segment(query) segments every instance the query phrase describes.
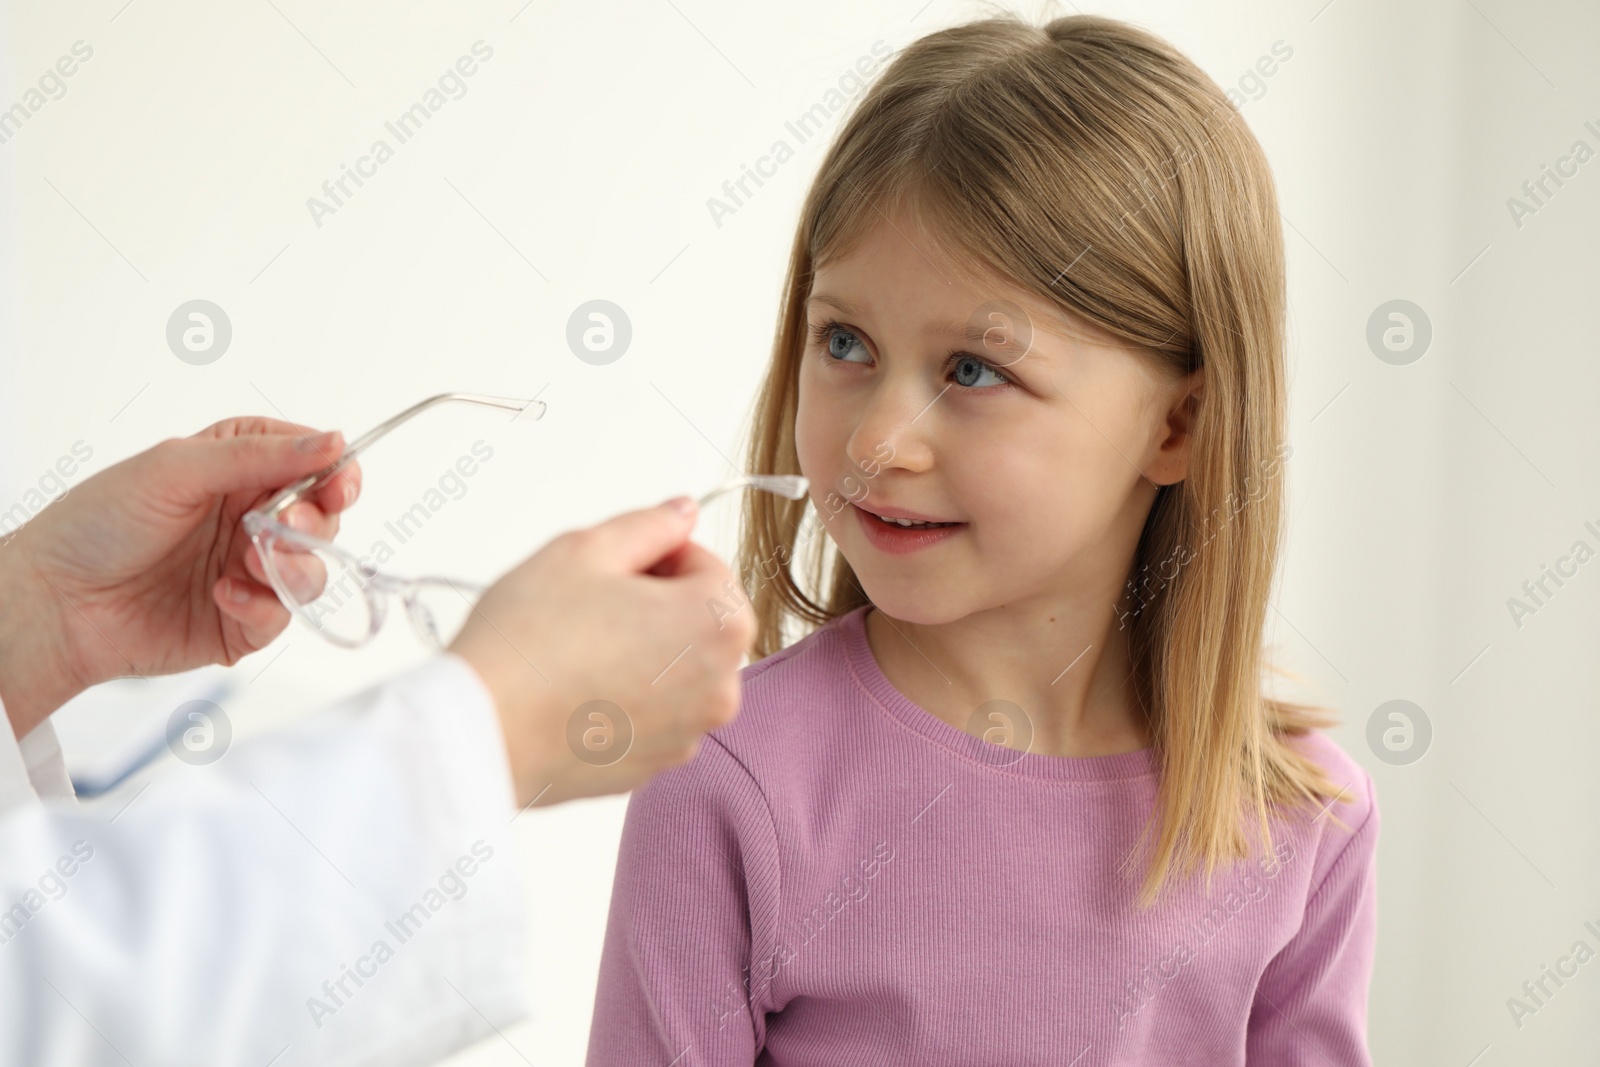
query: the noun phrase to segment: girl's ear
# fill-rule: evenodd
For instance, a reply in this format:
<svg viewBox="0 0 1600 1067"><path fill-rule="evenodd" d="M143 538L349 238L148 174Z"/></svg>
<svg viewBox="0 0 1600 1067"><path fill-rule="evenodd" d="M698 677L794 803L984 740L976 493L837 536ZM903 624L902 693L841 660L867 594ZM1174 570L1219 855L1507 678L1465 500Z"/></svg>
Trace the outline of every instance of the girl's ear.
<svg viewBox="0 0 1600 1067"><path fill-rule="evenodd" d="M1159 446L1148 475L1151 481L1160 486L1180 482L1186 477L1194 428L1201 406L1204 388L1204 367L1200 367L1181 379L1175 388L1176 401L1168 412L1165 423L1165 435Z"/></svg>

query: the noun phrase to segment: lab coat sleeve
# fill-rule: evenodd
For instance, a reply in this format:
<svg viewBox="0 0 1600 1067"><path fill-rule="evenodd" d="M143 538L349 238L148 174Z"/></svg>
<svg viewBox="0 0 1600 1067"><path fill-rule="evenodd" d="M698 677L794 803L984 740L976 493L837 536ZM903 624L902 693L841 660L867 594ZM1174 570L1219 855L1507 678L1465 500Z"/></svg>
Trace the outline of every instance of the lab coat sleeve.
<svg viewBox="0 0 1600 1067"><path fill-rule="evenodd" d="M501 734L489 693L466 661L447 653L278 733L238 743L208 767L175 763L141 790L124 790L104 804L81 806L53 797L13 806L0 820L0 1064L425 1064L481 1038L524 1015L522 900L509 835L516 808Z"/></svg>
<svg viewBox="0 0 1600 1067"><path fill-rule="evenodd" d="M74 799L74 792L53 726L48 718L39 724L18 742L7 724L3 704L0 704L0 819L16 809L38 805L41 798Z"/></svg>

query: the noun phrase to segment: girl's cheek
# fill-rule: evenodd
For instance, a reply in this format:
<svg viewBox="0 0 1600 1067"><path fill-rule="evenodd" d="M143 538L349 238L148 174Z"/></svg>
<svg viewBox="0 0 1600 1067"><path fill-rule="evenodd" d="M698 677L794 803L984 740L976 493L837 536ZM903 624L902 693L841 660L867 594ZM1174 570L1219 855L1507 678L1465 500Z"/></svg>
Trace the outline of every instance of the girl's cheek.
<svg viewBox="0 0 1600 1067"><path fill-rule="evenodd" d="M835 480L835 472L829 469L822 457L827 453L818 446L818 429L801 413L796 422L795 433L796 453L799 461L800 473L809 480L814 495L826 490Z"/></svg>
<svg viewBox="0 0 1600 1067"><path fill-rule="evenodd" d="M1050 512L1065 480L1065 471L1041 456L1041 433L1015 433L1013 428L985 426L980 433L948 432L938 441L945 485L978 524L1000 522L1005 528L1016 528L1038 514Z"/></svg>
<svg viewBox="0 0 1600 1067"><path fill-rule="evenodd" d="M845 446L848 442L849 430L836 407L809 394L803 377L796 415L795 442L802 474L811 480L814 487L832 486L842 467Z"/></svg>

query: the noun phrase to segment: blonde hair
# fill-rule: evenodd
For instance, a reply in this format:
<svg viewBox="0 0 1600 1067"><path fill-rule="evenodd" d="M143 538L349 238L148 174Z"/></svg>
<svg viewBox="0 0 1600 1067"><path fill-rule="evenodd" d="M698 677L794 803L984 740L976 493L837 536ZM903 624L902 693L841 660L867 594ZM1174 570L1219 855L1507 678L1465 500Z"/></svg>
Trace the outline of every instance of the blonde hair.
<svg viewBox="0 0 1600 1067"><path fill-rule="evenodd" d="M1136 688L1152 731L1161 772L1157 806L1138 844L1153 847L1138 899L1152 904L1174 871L1186 875L1203 862L1208 883L1218 865L1248 854L1247 822L1254 821L1269 852L1268 807L1319 807L1338 792L1317 764L1287 744L1287 737L1334 724L1325 709L1271 699L1262 692L1262 633L1281 535L1283 495L1278 469L1286 420L1284 357L1285 288L1282 237L1272 178L1261 148L1217 84L1174 48L1144 31L1108 18L1078 15L1034 26L1008 14L931 33L902 50L860 101L830 148L803 205L790 259L771 365L758 400L748 455L750 471L800 473L794 437L799 365L807 338L806 306L815 267L845 253L891 203L913 207L988 273L1103 327L1177 375L1205 367L1204 397L1194 429L1187 478L1158 490L1134 558L1118 625L1127 622ZM844 558L803 526L807 502L749 493L738 565L758 623L757 657L783 648L785 631L815 627L869 602ZM801 538L810 540L806 560L794 558Z"/></svg>

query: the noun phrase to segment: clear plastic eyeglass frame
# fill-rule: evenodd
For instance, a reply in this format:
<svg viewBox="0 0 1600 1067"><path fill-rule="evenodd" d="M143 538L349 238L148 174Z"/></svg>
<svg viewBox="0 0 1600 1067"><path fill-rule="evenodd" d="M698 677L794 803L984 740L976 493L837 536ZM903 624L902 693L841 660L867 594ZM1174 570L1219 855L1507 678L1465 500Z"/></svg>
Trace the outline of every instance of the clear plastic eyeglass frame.
<svg viewBox="0 0 1600 1067"><path fill-rule="evenodd" d="M467 613L486 589L477 583L436 576L408 578L383 572L331 543L289 527L280 518L283 512L324 484L379 439L423 411L444 403L465 402L516 412L516 419L538 420L547 409L543 401L459 393L435 394L394 416L350 443L336 462L284 488L263 505L244 514L242 524L256 548L268 580L281 602L326 639L341 647L356 648L368 643L385 622L391 594L399 597L420 640L441 652L453 636L440 625L441 605L458 615Z"/></svg>
<svg viewBox="0 0 1600 1067"><path fill-rule="evenodd" d="M241 521L260 557L266 577L282 603L311 628L334 644L348 648L362 647L378 633L387 617L390 595L399 597L418 637L432 649L443 652L459 628L442 620L465 619L487 588L477 583L437 576L409 578L385 572L330 543L289 527L279 516L325 483L378 439L424 410L449 402L473 403L516 412L519 420L541 419L547 407L540 401L451 392L427 398L384 422L352 442L336 462L284 488L260 507L247 512ZM724 493L744 488L758 488L792 499L802 499L808 488L807 478L791 475L742 475L729 480L699 498L702 507Z"/></svg>
<svg viewBox="0 0 1600 1067"><path fill-rule="evenodd" d="M744 488L754 488L795 500L803 498L808 490L808 478L796 475L740 475L726 481L698 499L698 506L703 507L722 494Z"/></svg>

